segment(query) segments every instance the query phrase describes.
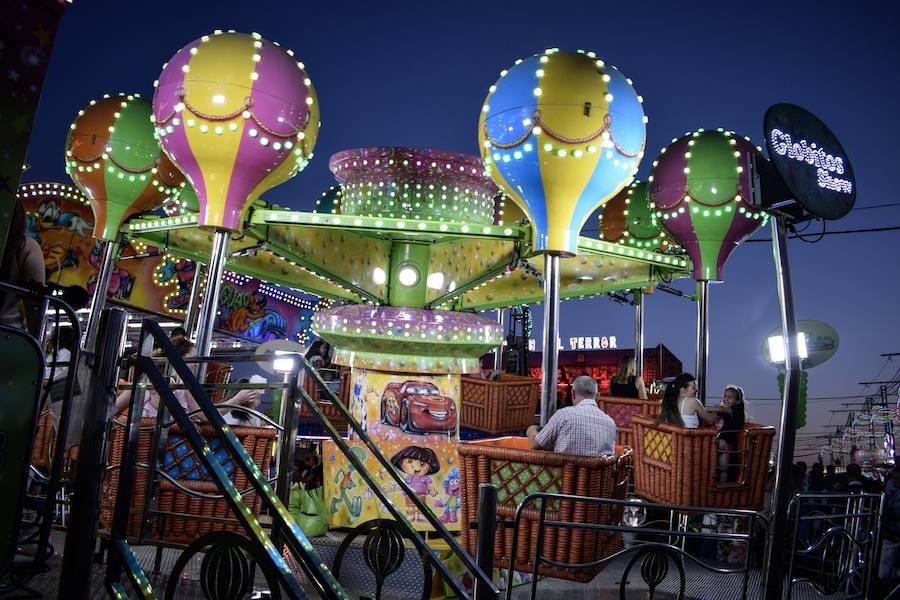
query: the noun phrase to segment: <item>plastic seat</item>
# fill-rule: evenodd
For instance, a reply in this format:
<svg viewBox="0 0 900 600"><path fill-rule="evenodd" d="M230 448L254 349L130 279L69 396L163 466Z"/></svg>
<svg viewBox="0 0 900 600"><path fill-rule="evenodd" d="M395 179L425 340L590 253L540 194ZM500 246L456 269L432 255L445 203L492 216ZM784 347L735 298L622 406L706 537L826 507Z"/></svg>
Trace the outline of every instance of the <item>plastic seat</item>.
<svg viewBox="0 0 900 600"><path fill-rule="evenodd" d="M774 427L746 422L743 434L738 434L738 447L732 462L736 463L737 481L724 483L717 481L718 453L718 431L711 427L689 429L667 424L655 425L655 418L634 414L635 438L634 474L636 494L651 501L702 507L759 510L763 509L768 463L775 431Z"/></svg>
<svg viewBox="0 0 900 600"><path fill-rule="evenodd" d="M463 443L459 448L462 489L461 507L462 517L462 541L470 553L475 553L476 530L472 528L477 516L478 485L489 482L498 488L497 518L497 534L495 544L495 566L508 568L513 535L512 523L518 505L530 494L543 492L603 498L625 499L628 469L631 465L632 453L628 448L617 447L615 456L593 457L560 454L530 449L527 439L522 437L507 437ZM575 564L592 562L610 555L622 547L620 534L590 530L546 527L541 551L542 556L560 562ZM618 524L621 519L621 508L569 501L547 503L546 519L591 524L605 523ZM532 571L540 504L536 503L524 510L518 534L516 570ZM603 567L575 570L560 569L542 563L539 574L583 582L590 581Z"/></svg>

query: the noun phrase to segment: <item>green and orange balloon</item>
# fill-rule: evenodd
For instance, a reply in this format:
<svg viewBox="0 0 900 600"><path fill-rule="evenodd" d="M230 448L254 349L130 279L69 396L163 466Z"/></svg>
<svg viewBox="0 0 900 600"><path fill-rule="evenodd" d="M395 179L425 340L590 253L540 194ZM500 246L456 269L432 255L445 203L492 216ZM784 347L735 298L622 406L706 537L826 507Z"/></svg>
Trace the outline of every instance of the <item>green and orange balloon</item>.
<svg viewBox="0 0 900 600"><path fill-rule="evenodd" d="M154 127L151 121L151 103L135 95L120 94L93 101L85 109L81 110L70 128L66 143L66 170L73 181L88 197L94 214L94 237L110 241L114 241L123 222L131 216L157 208L167 199L179 193L185 177L162 152L154 134Z"/></svg>

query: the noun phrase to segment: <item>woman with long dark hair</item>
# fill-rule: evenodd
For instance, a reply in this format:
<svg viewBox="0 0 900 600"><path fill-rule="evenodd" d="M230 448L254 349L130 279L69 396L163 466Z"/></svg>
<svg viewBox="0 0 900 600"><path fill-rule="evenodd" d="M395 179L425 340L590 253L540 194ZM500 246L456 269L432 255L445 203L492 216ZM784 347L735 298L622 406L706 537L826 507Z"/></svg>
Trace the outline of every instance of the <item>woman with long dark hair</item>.
<svg viewBox="0 0 900 600"><path fill-rule="evenodd" d="M6 243L0 268L0 280L24 287L44 287L46 274L41 247L36 240L26 235L26 214L20 198L16 199L10 220ZM0 292L0 324L22 329L26 328L26 313L31 313L34 309L30 306L28 311L14 293Z"/></svg>
<svg viewBox="0 0 900 600"><path fill-rule="evenodd" d="M305 358L312 366L318 370L324 367L328 364L329 360L330 347L328 343L323 340L319 339L313 342L305 354Z"/></svg>
<svg viewBox="0 0 900 600"><path fill-rule="evenodd" d="M701 423L711 426L714 422L718 411L715 407L707 409L696 397L697 390L695 377L687 373L681 373L666 388L661 405L661 411L656 423L666 423L687 428L698 428Z"/></svg>

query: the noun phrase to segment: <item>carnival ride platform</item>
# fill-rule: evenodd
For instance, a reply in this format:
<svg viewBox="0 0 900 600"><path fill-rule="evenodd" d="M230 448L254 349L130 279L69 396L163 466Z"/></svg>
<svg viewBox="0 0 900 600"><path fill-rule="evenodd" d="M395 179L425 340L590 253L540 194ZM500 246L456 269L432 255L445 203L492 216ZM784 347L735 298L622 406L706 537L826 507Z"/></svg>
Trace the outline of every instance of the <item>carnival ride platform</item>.
<svg viewBox="0 0 900 600"><path fill-rule="evenodd" d="M619 599L621 576L628 560L627 556L612 563L591 581L585 584L557 579L544 578L538 584L537 599L591 600ZM720 575L689 564L685 564L688 586L685 600L737 600L741 598L740 575ZM422 582L421 565L416 558L410 558L386 582L383 598L400 600L421 598ZM156 555L156 546L146 545L134 547L135 553L153 583L161 589L165 589L166 580L180 554L180 549L163 549L160 575L151 574ZM59 595L59 571L62 557L55 556L48 563L49 571L36 577L29 582L29 587L45 598L66 597ZM200 588L200 572L203 555L196 555L183 571L177 598L186 600L203 598ZM332 531L321 537L312 539L314 545L324 560L330 564L346 534L340 531ZM347 589L362 592L372 589L372 582L365 578L371 575L364 569L346 569L340 579ZM91 577L91 597L97 600L106 600L108 596L104 588L105 565L95 563ZM792 597L797 600L839 599L841 595L822 596L814 592L809 586L799 585L794 588ZM671 579L661 583L653 597L662 600L678 598L677 581ZM762 598L762 574L760 569L752 569L750 575L749 599ZM637 575L629 580L627 598L646 598L648 593ZM530 585L522 584L514 589L512 596L514 600L530 599ZM348 565L362 560L362 548L360 544L354 546L346 559ZM254 590L265 591L265 579L258 573L254 586ZM53 537L54 546L62 548L62 533L56 532ZM26 598L25 594L10 594L7 598ZM432 595L435 600L444 595Z"/></svg>

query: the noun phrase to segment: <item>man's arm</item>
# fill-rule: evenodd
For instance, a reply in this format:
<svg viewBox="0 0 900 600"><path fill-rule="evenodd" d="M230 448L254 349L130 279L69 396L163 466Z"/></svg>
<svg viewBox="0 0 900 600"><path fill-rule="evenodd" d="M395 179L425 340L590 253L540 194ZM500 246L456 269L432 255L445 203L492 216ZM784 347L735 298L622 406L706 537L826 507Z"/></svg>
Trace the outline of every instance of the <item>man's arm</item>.
<svg viewBox="0 0 900 600"><path fill-rule="evenodd" d="M539 426L533 425L527 428L526 434L530 445L532 449L538 450L543 449L537 442L536 438L540 430Z"/></svg>
<svg viewBox="0 0 900 600"><path fill-rule="evenodd" d="M538 450L547 450L551 451L554 449L560 422L559 412L553 414L546 424L541 428L533 425L527 429L527 433L531 448Z"/></svg>

